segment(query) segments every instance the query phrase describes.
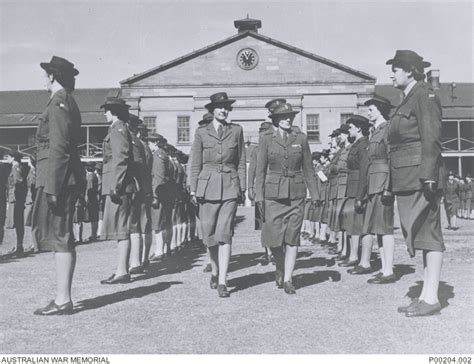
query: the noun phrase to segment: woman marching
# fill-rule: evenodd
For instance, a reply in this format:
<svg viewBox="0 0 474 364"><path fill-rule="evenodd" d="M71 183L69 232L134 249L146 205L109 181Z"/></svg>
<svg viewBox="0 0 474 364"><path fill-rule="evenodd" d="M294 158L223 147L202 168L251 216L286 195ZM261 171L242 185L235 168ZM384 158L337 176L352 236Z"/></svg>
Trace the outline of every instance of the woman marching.
<svg viewBox="0 0 474 364"><path fill-rule="evenodd" d="M105 110L105 117L110 124L109 131L103 142L102 196L106 196L101 237L105 240L117 240L118 246L117 266L115 272L109 278L102 280L100 284L114 284L130 282L130 275L128 271L128 265L130 253L130 231L132 215L132 197L138 190L138 185L132 171L133 153L130 133L126 124L129 117L129 106L121 98L109 97L101 107Z"/></svg>
<svg viewBox="0 0 474 364"><path fill-rule="evenodd" d="M360 175L361 180L357 192L355 204L356 211L364 215L362 231L367 236L376 236L381 260L381 272L368 280L369 284L383 284L394 283L397 279L393 272L394 240L393 232L394 220L394 209L393 205L394 199L390 186L388 156L388 120L391 107L390 101L378 95L364 103L368 108L368 115L373 127L369 141L366 159L362 164ZM368 268L372 249L372 241L368 239L363 239L360 266Z"/></svg>
<svg viewBox="0 0 474 364"><path fill-rule="evenodd" d="M194 142L191 151L191 170L190 193L200 205L199 209L203 236L203 240L209 249L212 272L210 285L213 290L217 288L219 297L230 297L226 285L226 277L231 254L231 249L234 219L237 211L237 203L241 203L245 200L246 180L246 163L245 150L242 126L226 122L235 100L229 99L225 91L210 96L211 102L205 106L214 116L213 121L206 125L200 126L196 131Z"/></svg>
<svg viewBox="0 0 474 364"><path fill-rule="evenodd" d="M409 255L414 258L416 250L422 250L424 271L423 285L420 297L412 301L410 305L399 308L399 312L404 312L407 317L432 315L442 310L438 297L438 291L442 264L445 247L441 230L440 213L440 192L445 182L444 171L441 153L441 105L433 90L425 81L424 69L431 65L415 52L408 50L398 50L394 58L385 62L392 67L394 87L402 90L404 98L392 117L389 126L390 170L392 189L396 197L402 231L406 242Z"/></svg>
<svg viewBox="0 0 474 364"><path fill-rule="evenodd" d="M76 259L73 230L73 216L75 203L81 190L85 184L85 172L80 159L78 148L81 124L80 112L74 99L71 94L74 89L75 78L79 73L72 63L62 58L53 56L50 62L40 64L44 71L46 87L51 96L46 109L39 118L39 123L36 135L37 145L36 186L37 190L32 213L32 235L40 251L51 250L55 252L57 289L55 298L46 306L35 311L35 315L48 315L71 314L73 310L73 304L71 300L71 289Z"/></svg>
<svg viewBox="0 0 474 364"><path fill-rule="evenodd" d="M290 104L285 103L277 106L270 116L275 127L274 132L264 134L260 137L256 176L256 202L260 209L263 218L262 237L262 244L271 249L276 261L276 267L275 278L278 288L283 288L287 294L296 294L295 288L292 283L292 277L295 265L298 248L300 244L300 235L303 218L306 191L308 187L313 201L319 201L319 195L313 169L310 151L306 135L292 128L294 118L298 111L293 111Z"/></svg>

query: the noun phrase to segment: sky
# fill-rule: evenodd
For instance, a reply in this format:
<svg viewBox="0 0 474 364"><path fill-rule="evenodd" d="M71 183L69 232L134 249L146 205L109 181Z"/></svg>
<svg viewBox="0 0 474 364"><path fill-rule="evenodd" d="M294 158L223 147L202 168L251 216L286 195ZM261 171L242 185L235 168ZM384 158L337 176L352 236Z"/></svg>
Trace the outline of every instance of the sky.
<svg viewBox="0 0 474 364"><path fill-rule="evenodd" d="M120 81L200 48L219 41L235 34L233 20L249 17L262 20L261 34L289 44L375 76L378 84L389 84L390 68L385 65L386 60L393 57L396 49L412 49L432 63L432 68L441 70L441 82L474 82L473 69L473 1L391 1L385 0L349 1L290 0L284 1L258 0L201 0L101 0L0 0L0 90L44 89L44 79L38 64L50 60L53 54L72 61L80 71L75 88L119 87Z"/></svg>

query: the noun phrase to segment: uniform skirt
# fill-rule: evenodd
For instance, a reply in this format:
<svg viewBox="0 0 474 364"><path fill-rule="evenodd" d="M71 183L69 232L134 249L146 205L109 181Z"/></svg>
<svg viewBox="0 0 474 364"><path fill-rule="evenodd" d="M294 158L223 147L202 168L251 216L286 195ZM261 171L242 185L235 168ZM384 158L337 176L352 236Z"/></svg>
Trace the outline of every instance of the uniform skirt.
<svg viewBox="0 0 474 364"><path fill-rule="evenodd" d="M237 202L236 198L231 200L219 201L204 201L200 207L200 214L202 237L203 242L209 247L218 245L220 242L225 243L232 243L232 239L234 231L234 221L237 209Z"/></svg>
<svg viewBox="0 0 474 364"><path fill-rule="evenodd" d="M396 197L402 232L405 239L410 256L415 256L415 250L444 251L445 249L441 228L440 215L440 196L438 196L430 202L426 199L422 191L410 191L408 192L397 192Z"/></svg>
<svg viewBox="0 0 474 364"><path fill-rule="evenodd" d="M341 198L339 199L335 199L333 200L333 204L331 208L329 222L329 226L332 231L337 232L341 231L340 216L341 216L342 208L343 207L345 198Z"/></svg>
<svg viewBox="0 0 474 364"><path fill-rule="evenodd" d="M330 205L329 201L325 201L322 206L321 211L321 218L320 222L323 224L328 224L329 220L329 205Z"/></svg>
<svg viewBox="0 0 474 364"><path fill-rule="evenodd" d="M24 211L25 207L24 203L14 202L13 203L9 203L7 204L6 213L6 217L5 226L3 226L7 229L13 229L17 227L18 225L23 226L24 226Z"/></svg>
<svg viewBox="0 0 474 364"><path fill-rule="evenodd" d="M140 230L143 234L147 234L151 233L152 229L151 228L152 224L151 209L151 201L145 201L145 202L141 204L140 219Z"/></svg>
<svg viewBox="0 0 474 364"><path fill-rule="evenodd" d="M312 215L312 205L311 200L306 200L305 202L304 209L303 220L310 220L310 216Z"/></svg>
<svg viewBox="0 0 474 364"><path fill-rule="evenodd" d="M181 224L186 222L187 221L186 212L186 202L184 201L179 201L176 203L175 214L175 218L176 224Z"/></svg>
<svg viewBox="0 0 474 364"><path fill-rule="evenodd" d="M167 230L172 228L172 205L166 204L161 202L157 209L152 208L151 213L152 220L151 225L151 229L157 233L162 231Z"/></svg>
<svg viewBox="0 0 474 364"><path fill-rule="evenodd" d="M84 222L98 222L99 220L99 211L100 207L99 205L99 201L95 200L97 201L89 201L86 207L86 216L84 220Z"/></svg>
<svg viewBox="0 0 474 364"><path fill-rule="evenodd" d="M394 231L394 205L386 206L381 203L382 194L376 194L369 196L365 209L364 216L364 221L362 231L363 234L393 235Z"/></svg>
<svg viewBox="0 0 474 364"><path fill-rule="evenodd" d="M451 216L456 216L457 212L459 208L459 201L457 200L449 201L449 202L445 200L444 203L444 207L448 218L453 217Z"/></svg>
<svg viewBox="0 0 474 364"><path fill-rule="evenodd" d="M101 238L105 240L122 240L129 239L130 235L132 204L132 194L125 194L121 196L121 204L117 204L111 201L110 195L106 195Z"/></svg>
<svg viewBox="0 0 474 364"><path fill-rule="evenodd" d="M30 227L32 226L32 215L33 203L29 203L25 205L24 216L24 225Z"/></svg>
<svg viewBox="0 0 474 364"><path fill-rule="evenodd" d="M341 210L340 221L341 229L345 231L349 235L362 235L363 226L364 220L364 213L355 213L355 198L347 198L344 202Z"/></svg>
<svg viewBox="0 0 474 364"><path fill-rule="evenodd" d="M313 204L312 212L309 220L313 222L320 222L321 220L322 213L323 209L323 205L319 206L314 206Z"/></svg>
<svg viewBox="0 0 474 364"><path fill-rule="evenodd" d="M254 227L255 230L262 230L262 224L263 226L262 218L260 212L260 211L257 207L257 205L255 205L254 210L255 210Z"/></svg>
<svg viewBox="0 0 474 364"><path fill-rule="evenodd" d="M63 195L59 197L59 201L58 208L54 211L49 208L47 201L47 196L42 187L38 188L33 206L32 215L32 236L35 244L40 251L71 252L75 250L73 228L73 218L76 202L79 194L75 186L69 186Z"/></svg>
<svg viewBox="0 0 474 364"><path fill-rule="evenodd" d="M73 217L73 223L77 223L76 224L84 222L87 218L85 208L82 204L77 204L76 202L76 204Z"/></svg>
<svg viewBox="0 0 474 364"><path fill-rule="evenodd" d="M265 200L265 222L263 223L261 237L263 247L281 247L285 243L289 245L296 246L300 246L300 236L305 204L305 199L298 199L294 200L286 199L282 199L278 200Z"/></svg>
<svg viewBox="0 0 474 364"><path fill-rule="evenodd" d="M132 198L130 218L130 233L137 233L141 234L142 233L141 226L141 219L142 207L144 200L143 195L139 192L132 194Z"/></svg>

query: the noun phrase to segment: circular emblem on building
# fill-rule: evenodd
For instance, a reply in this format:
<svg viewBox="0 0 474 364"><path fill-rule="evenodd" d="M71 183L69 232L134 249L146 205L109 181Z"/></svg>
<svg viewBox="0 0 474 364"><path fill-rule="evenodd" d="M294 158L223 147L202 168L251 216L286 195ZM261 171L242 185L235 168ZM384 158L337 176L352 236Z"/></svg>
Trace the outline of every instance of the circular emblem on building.
<svg viewBox="0 0 474 364"><path fill-rule="evenodd" d="M258 63L258 56L255 50L254 50L250 48L245 48L241 50L240 50L237 55L237 62L240 67L241 68L245 70L250 70L256 67Z"/></svg>

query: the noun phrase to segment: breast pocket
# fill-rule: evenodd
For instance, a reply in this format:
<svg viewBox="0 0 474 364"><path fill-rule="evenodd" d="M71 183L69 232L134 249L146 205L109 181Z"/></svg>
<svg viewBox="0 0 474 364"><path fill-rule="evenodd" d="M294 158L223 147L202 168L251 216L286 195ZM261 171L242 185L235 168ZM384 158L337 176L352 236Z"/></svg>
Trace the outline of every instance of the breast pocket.
<svg viewBox="0 0 474 364"><path fill-rule="evenodd" d="M204 142L203 145L203 160L204 164L206 162L213 161L215 156L216 154L217 156L216 144L218 143L214 142Z"/></svg>
<svg viewBox="0 0 474 364"><path fill-rule="evenodd" d="M279 175L267 175L265 182L265 198L268 199L276 199L279 197L279 193L280 177Z"/></svg>

